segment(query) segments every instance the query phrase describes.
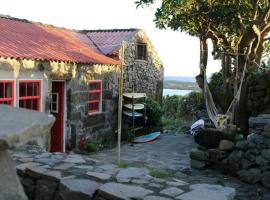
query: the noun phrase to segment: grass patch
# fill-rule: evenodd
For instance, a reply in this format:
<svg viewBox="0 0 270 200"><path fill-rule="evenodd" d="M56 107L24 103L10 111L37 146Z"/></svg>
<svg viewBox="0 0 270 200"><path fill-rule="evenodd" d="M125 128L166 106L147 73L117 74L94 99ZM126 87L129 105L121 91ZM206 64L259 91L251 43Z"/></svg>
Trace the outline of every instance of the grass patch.
<svg viewBox="0 0 270 200"><path fill-rule="evenodd" d="M127 168L131 165L130 164L125 162L120 162L122 163L118 164L118 167L121 168Z"/></svg>
<svg viewBox="0 0 270 200"><path fill-rule="evenodd" d="M153 177L158 178L163 178L161 179L172 177L172 175L169 171L165 170L161 170L153 169L150 171L150 175Z"/></svg>

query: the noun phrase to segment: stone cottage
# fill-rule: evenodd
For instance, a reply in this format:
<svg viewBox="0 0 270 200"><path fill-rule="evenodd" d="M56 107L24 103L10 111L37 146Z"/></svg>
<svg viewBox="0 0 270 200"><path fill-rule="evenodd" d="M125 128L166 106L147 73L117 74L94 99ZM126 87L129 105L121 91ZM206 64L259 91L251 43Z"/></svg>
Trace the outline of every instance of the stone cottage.
<svg viewBox="0 0 270 200"><path fill-rule="evenodd" d="M66 147L71 148L75 146L81 134L88 134L93 136L102 138L104 133L111 134L116 130L118 89L119 62L102 54L98 53L90 48L88 44L89 40L88 36L79 32L14 18L4 16L0 16L0 104L6 104L15 107L34 110L54 115L56 120L51 132L51 137L37 142L47 146L52 151L65 151Z"/></svg>
<svg viewBox="0 0 270 200"><path fill-rule="evenodd" d="M158 55L153 45L146 34L144 30L138 29L114 29L112 30L86 30L81 32L85 33L89 40L89 45L98 52L115 59L121 60L121 50L124 44L124 88L125 92L142 92L147 93L147 95L155 98L161 101L162 99L163 84L164 70L161 60Z"/></svg>

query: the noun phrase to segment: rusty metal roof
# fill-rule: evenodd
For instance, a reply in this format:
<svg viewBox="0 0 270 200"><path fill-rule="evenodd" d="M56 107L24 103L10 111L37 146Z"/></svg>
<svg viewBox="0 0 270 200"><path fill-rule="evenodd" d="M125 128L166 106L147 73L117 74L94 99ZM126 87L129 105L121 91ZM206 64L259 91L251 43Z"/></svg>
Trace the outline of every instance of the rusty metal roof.
<svg viewBox="0 0 270 200"><path fill-rule="evenodd" d="M26 20L17 19L4 16L0 16L0 57L4 57L51 61L57 61L94 64L119 64L119 62L101 54L93 50L90 45L87 44L88 38L86 35L73 30L69 30L62 28L55 27L38 23L31 22Z"/></svg>
<svg viewBox="0 0 270 200"><path fill-rule="evenodd" d="M89 39L88 44L92 48L96 50L96 51L105 55L111 55L113 54L120 49L121 43L123 41L127 41L137 33L139 29L136 29L133 28L129 29L117 29L97 30L85 30L81 32L85 33L88 38Z"/></svg>

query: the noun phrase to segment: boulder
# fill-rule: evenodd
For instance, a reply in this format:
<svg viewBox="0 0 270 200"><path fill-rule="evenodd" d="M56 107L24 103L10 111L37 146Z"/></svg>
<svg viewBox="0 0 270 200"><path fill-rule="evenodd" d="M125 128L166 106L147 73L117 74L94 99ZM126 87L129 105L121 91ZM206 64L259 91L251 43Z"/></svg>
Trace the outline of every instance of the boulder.
<svg viewBox="0 0 270 200"><path fill-rule="evenodd" d="M199 169L201 169L205 167L206 165L206 163L202 161L195 160L191 160L191 164L190 162L192 168Z"/></svg>
<svg viewBox="0 0 270 200"><path fill-rule="evenodd" d="M207 151L203 151L198 149L196 149L195 148L191 150L189 154L190 158L194 160L207 161L209 159L209 155Z"/></svg>
<svg viewBox="0 0 270 200"><path fill-rule="evenodd" d="M57 188L57 183L49 181L43 180L38 180L37 183L35 195L35 199L42 200L49 200L53 199Z"/></svg>
<svg viewBox="0 0 270 200"><path fill-rule="evenodd" d="M232 151L234 148L234 143L232 141L228 140L221 140L219 144L219 150L226 151Z"/></svg>
<svg viewBox="0 0 270 200"><path fill-rule="evenodd" d="M261 178L261 170L257 168L252 168L248 170L241 170L237 172L237 174L241 180L249 183L254 183L252 184L259 182Z"/></svg>

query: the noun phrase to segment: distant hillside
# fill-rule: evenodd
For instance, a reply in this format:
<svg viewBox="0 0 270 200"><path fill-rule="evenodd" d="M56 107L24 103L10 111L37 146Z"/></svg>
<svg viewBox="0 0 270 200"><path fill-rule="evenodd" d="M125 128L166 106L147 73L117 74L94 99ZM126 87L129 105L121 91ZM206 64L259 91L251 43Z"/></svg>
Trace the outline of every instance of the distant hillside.
<svg viewBox="0 0 270 200"><path fill-rule="evenodd" d="M196 82L196 81L195 77L181 76L165 76L164 79L164 81L169 81L184 82Z"/></svg>
<svg viewBox="0 0 270 200"><path fill-rule="evenodd" d="M172 76L168 76L164 78L164 89L169 89L186 90L194 90L198 91L201 89L198 86L194 77L190 77Z"/></svg>

